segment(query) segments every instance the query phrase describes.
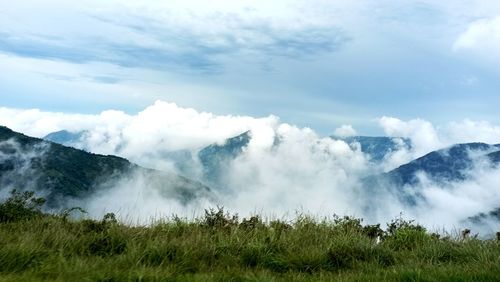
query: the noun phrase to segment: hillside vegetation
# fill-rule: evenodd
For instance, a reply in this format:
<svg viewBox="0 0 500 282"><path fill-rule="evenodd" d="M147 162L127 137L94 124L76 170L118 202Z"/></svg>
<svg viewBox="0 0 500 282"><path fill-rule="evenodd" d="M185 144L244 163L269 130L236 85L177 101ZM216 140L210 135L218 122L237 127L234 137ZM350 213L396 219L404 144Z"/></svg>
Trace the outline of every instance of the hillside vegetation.
<svg viewBox="0 0 500 282"><path fill-rule="evenodd" d="M67 202L93 196L97 192L102 192L115 186L120 181L130 181L135 177L149 180L143 185L148 185L147 189L156 190L164 197L174 199L184 204L199 197L211 198L210 189L202 184L176 174L141 167L123 158L110 155L103 155L95 154L35 138L13 131L6 127L0 126L0 192L11 187L27 187L40 193L44 193L49 207L54 208L64 207Z"/></svg>
<svg viewBox="0 0 500 282"><path fill-rule="evenodd" d="M300 215L291 223L277 220L265 222L258 216L240 220L237 216L231 216L220 209L206 211L204 217L190 221L177 218L160 220L149 226L129 226L117 222L113 214L108 214L101 220L83 219L71 221L68 210L59 215L45 215L39 210L45 201L28 192L13 192L10 198L0 205L0 281L249 281L473 281L500 281L500 243L495 240L479 240L472 237L461 238L431 234L419 225L400 219L393 220L383 231L378 225L363 226L361 220L348 217L334 217L330 220L316 220Z"/></svg>

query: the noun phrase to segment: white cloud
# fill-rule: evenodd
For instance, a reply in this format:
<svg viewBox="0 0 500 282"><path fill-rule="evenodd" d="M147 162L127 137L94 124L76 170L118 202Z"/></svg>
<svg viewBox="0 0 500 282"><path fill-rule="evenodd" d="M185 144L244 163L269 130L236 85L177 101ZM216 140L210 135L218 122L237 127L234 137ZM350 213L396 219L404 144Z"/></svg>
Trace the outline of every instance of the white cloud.
<svg viewBox="0 0 500 282"><path fill-rule="evenodd" d="M493 208L499 196L494 187L498 181L498 171L479 170L470 172L477 177L467 182L450 183L446 189L434 183L423 182L412 188L421 191L426 198L426 202L413 207L401 202L390 192L367 193L360 189L362 179L370 174L380 172L380 167L372 164L358 148L353 148L342 141L320 136L310 128L302 128L282 122L275 116L260 118L245 116L221 116L188 108L183 108L171 103L159 101L134 115L112 110L96 115L83 115L0 108L0 121L13 129L31 135L42 136L52 131L64 129L75 131L88 130L89 134L84 145L93 151L124 156L142 164L169 169L161 152L183 149L195 151L214 142L223 143L225 139L251 130L251 141L241 154L230 164L225 174L227 189L215 193L215 199L203 199L185 207L170 199L163 199L157 192L147 190L147 179L141 177L125 179L84 206L96 216L114 210L127 220L146 222L152 217L173 213L189 216L217 203L244 216L256 212L277 216L291 215L299 209L314 215L350 214L386 222L401 211L412 217L429 225L441 223L432 221L437 218L451 224L456 224L467 215ZM420 119L405 121L392 117L382 117L379 122L388 136L411 138L413 147L408 151L403 144L384 161L382 167L395 167L430 151L459 142L481 141L491 143L500 143L500 127L488 123L465 120L436 127L427 121ZM367 213L363 204L364 199L376 197L378 211L374 214ZM448 197L455 199L456 205L444 200ZM473 190L479 193L471 196Z"/></svg>
<svg viewBox="0 0 500 282"><path fill-rule="evenodd" d="M473 121L466 119L462 121L451 122L437 127L428 121L421 119L416 119L405 121L392 117L383 117L379 119L379 124L383 129L386 135L392 137L401 137L410 139L412 144L412 148L408 149L404 146L400 146L400 149L387 156L383 167L384 171L390 170L433 151L460 143L480 142L490 144L496 144L500 143L500 127L491 124L485 121Z"/></svg>
<svg viewBox="0 0 500 282"><path fill-rule="evenodd" d="M449 230L465 225L470 228L473 224L462 222L466 218L477 215L481 213L487 213L499 207L500 194L497 188L500 181L500 169L484 168L479 166L468 172L473 176L465 181L459 181L448 183L445 185L424 181L412 188L422 194L423 198L415 207L408 209L408 216L415 218L419 218L421 222L427 226L444 227ZM487 234L492 234L500 228L500 223L497 221L481 226L474 226L474 232L480 232L483 236Z"/></svg>
<svg viewBox="0 0 500 282"><path fill-rule="evenodd" d="M459 143L480 142L490 144L495 144L500 143L500 126L494 125L486 121L474 121L467 119L460 121L455 121L435 127L432 123L422 119L416 119L405 121L392 117L382 117L378 122L388 136L397 137L403 137L411 139L412 143L417 153L425 153L448 146Z"/></svg>
<svg viewBox="0 0 500 282"><path fill-rule="evenodd" d="M247 116L220 116L205 112L199 112L190 108L182 108L173 103L158 101L135 115L130 115L121 111L109 110L97 115L67 114L40 111L36 109L30 110L20 110L5 108L0 108L0 120L2 124L15 130L37 137L42 137L49 133L61 130L68 130L73 132L88 131L82 147L97 153L108 154L116 154L130 159L145 165L156 167L157 163L153 161L147 164L142 157L149 154L153 155L159 151L196 150L213 143L221 143L226 139L250 130L255 134L259 134L252 142L265 142L259 140L261 133L272 131L278 124L278 117L270 116L263 118L255 118Z"/></svg>
<svg viewBox="0 0 500 282"><path fill-rule="evenodd" d="M356 135L356 130L351 126L353 125L342 125L342 126L336 129L335 128L334 135L342 138Z"/></svg>
<svg viewBox="0 0 500 282"><path fill-rule="evenodd" d="M220 203L234 211L246 214L261 208L267 213L293 213L296 209L303 208L313 213L348 212L352 198L351 184L358 182L358 176L366 174L369 165L365 156L357 149L353 149L344 142L326 137L320 137L311 129L298 127L284 123L280 123L277 117L254 118L247 116L220 116L205 112L199 112L193 109L179 107L175 104L158 101L135 115L129 115L119 111L105 111L97 115L79 115L45 112L37 110L17 110L0 108L0 118L2 124L30 135L42 136L50 132L64 129L74 131L88 130L83 146L93 152L120 155L144 165L165 169L169 168L165 163L163 152L184 149L192 150L194 154L199 149L212 143L223 143L226 139L247 131L251 131L251 140L244 152L232 163L227 172L227 185L232 191L220 195ZM99 198L109 199L114 192L119 198L125 195L136 195L138 200L130 199L123 201L122 211L133 209L135 205L146 203L153 193L141 190L142 180L119 185L109 193ZM143 213L149 213L161 209L162 201L156 200L147 205L152 208ZM90 206L92 210L96 210L103 200L98 200ZM273 205L276 199L280 199L279 204ZM134 194L130 189L138 189Z"/></svg>
<svg viewBox="0 0 500 282"><path fill-rule="evenodd" d="M420 155L424 154L437 149L441 148L445 145L439 140L438 133L434 127L430 122L420 119L414 119L406 122L396 118L390 117L382 117L379 121L380 126L383 128L388 137L402 137L411 139L415 154Z"/></svg>
<svg viewBox="0 0 500 282"><path fill-rule="evenodd" d="M463 33L461 33L454 43L453 47L454 51L471 53L480 58L488 60L495 60L496 62L500 62L500 16L490 18L477 20L471 23Z"/></svg>

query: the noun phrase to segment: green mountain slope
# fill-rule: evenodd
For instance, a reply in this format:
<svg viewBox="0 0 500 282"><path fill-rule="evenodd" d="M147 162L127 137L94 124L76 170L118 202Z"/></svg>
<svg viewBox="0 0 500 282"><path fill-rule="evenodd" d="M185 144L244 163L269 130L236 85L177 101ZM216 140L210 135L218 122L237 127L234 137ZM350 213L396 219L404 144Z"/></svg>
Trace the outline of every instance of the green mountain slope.
<svg viewBox="0 0 500 282"><path fill-rule="evenodd" d="M0 126L0 190L11 189L31 189L42 193L47 198L49 205L56 206L70 198L83 198L91 195L98 190L111 187L116 181L133 177L139 175L147 180L147 187L154 189L158 189L163 196L178 199L181 203L186 203L198 197L210 197L210 189L202 184L174 174L143 168L134 164L123 158L94 154L24 135Z"/></svg>

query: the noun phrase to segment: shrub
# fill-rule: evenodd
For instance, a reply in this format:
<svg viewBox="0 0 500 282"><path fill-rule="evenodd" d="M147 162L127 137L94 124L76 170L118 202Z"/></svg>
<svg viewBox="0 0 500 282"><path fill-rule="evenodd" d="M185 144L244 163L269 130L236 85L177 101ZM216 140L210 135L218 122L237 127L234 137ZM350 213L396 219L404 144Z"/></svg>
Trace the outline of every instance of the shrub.
<svg viewBox="0 0 500 282"><path fill-rule="evenodd" d="M218 206L216 210L211 208L207 210L205 208L205 216L202 225L209 228L216 229L229 229L233 226L238 226L238 216L236 215L230 216L229 213L225 213L223 207Z"/></svg>
<svg viewBox="0 0 500 282"><path fill-rule="evenodd" d="M380 224L375 224L377 225L368 225L363 227L363 233L371 239L375 239L379 237L382 238L384 234L384 231L380 228Z"/></svg>
<svg viewBox="0 0 500 282"><path fill-rule="evenodd" d="M408 221L401 218L399 218L392 221L388 224L388 228L384 235L384 240L383 244L395 250L411 250L423 244L423 243L432 239L430 235L428 235L425 228L418 224L414 224L412 220Z"/></svg>
<svg viewBox="0 0 500 282"><path fill-rule="evenodd" d="M361 224L362 220L363 219L360 219L348 216L340 217L336 215L335 214L333 220L335 228L336 229L344 233L361 233L363 229Z"/></svg>
<svg viewBox="0 0 500 282"><path fill-rule="evenodd" d="M258 216L253 216L248 219L244 218L240 224L239 227L245 230L253 230L264 227L265 226L260 217Z"/></svg>
<svg viewBox="0 0 500 282"><path fill-rule="evenodd" d="M43 198L38 198L34 196L34 192L28 191L21 192L14 189L10 192L11 196L4 202L0 204L0 223L10 222L14 222L22 220L30 219L35 217L42 216L41 208L44 204L46 200Z"/></svg>
<svg viewBox="0 0 500 282"><path fill-rule="evenodd" d="M99 221L88 219L82 220L82 225L84 229L84 232L103 232L109 229L109 227L113 225L118 223L118 222L114 213L106 213L101 221Z"/></svg>
<svg viewBox="0 0 500 282"><path fill-rule="evenodd" d="M401 217L400 217L393 220L389 223L388 222L388 227L385 233L385 236L393 236L397 234L400 230L412 230L421 232L426 233L426 229L422 226L418 224L414 224L414 220L406 220Z"/></svg>

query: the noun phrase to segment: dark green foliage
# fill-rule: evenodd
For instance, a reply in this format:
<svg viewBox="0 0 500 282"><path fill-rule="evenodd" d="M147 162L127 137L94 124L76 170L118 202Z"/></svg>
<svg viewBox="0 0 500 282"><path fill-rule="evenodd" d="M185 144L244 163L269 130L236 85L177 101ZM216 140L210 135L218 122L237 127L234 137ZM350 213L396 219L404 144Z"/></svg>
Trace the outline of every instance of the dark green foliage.
<svg viewBox="0 0 500 282"><path fill-rule="evenodd" d="M109 256L116 255L120 254L124 252L126 248L126 241L117 234L111 233L99 233L94 236L90 241L88 245L88 253L92 255L103 256Z"/></svg>
<svg viewBox="0 0 500 282"><path fill-rule="evenodd" d="M0 249L0 272L20 272L25 271L29 269L38 265L44 258L45 252L37 250L16 248L14 247Z"/></svg>
<svg viewBox="0 0 500 282"><path fill-rule="evenodd" d="M74 211L79 212L82 214L86 214L87 212L83 209L80 207L71 207L73 208L64 209L60 214L61 217L63 221L67 221L70 216L71 216Z"/></svg>
<svg viewBox="0 0 500 282"><path fill-rule="evenodd" d="M166 244L168 245L163 245L152 247L152 246L145 249L143 254L140 259L140 263L149 266L160 266L166 263L169 263L182 256L182 254L179 249L179 248L174 245Z"/></svg>
<svg viewBox="0 0 500 282"><path fill-rule="evenodd" d="M228 213L224 213L223 207L217 207L217 209L211 209L205 210L205 215L204 220L202 224L208 228L217 229L228 229L234 226L238 226L238 219L237 215L232 216Z"/></svg>
<svg viewBox="0 0 500 282"><path fill-rule="evenodd" d="M21 192L14 189L11 191L10 196L7 200L0 204L0 223L8 222L12 222L34 218L42 215L41 208L45 202L45 199L35 197L34 192L30 191Z"/></svg>
<svg viewBox="0 0 500 282"><path fill-rule="evenodd" d="M418 250L417 253L419 256L432 262L433 263L458 263L466 260L475 256L473 252L472 254L463 244L459 244L454 242L450 242L449 244L443 244L438 241L429 241Z"/></svg>
<svg viewBox="0 0 500 282"><path fill-rule="evenodd" d="M125 159L113 156L108 156L93 154L72 148L30 137L15 132L5 127L0 127L0 142L10 140L14 141L17 146L5 146L0 148L0 152L6 153L7 160L13 164L11 167L0 168L0 178L1 182L13 182L18 185L22 185L29 179L36 189L51 188L47 196L48 204L52 206L57 204L57 201L65 197L80 197L87 196L92 190L95 183L106 180L113 176L118 176L129 171L133 166L130 162ZM16 177L15 172L20 171L16 166L20 161L19 156L29 156L34 155L31 159L22 160L24 164L29 166L30 173L36 175L24 175L24 177ZM29 154L35 152L37 154Z"/></svg>
<svg viewBox="0 0 500 282"><path fill-rule="evenodd" d="M433 238L427 233L425 228L420 225L412 223L414 222L405 220L400 217L392 221L388 225L388 227L383 239L384 239L384 245L396 250L406 249L411 250L426 243Z"/></svg>
<svg viewBox="0 0 500 282"><path fill-rule="evenodd" d="M380 224L376 224L374 225L367 225L363 227L363 233L371 239L375 239L383 237L384 233L385 232L381 229Z"/></svg>
<svg viewBox="0 0 500 282"><path fill-rule="evenodd" d="M4 187L32 187L36 191L44 191L47 204L50 208L68 208L63 204L70 198L81 198L88 197L98 189L105 189L111 187L117 180L126 179L133 173L137 173L147 178L154 187L183 203L187 203L201 195L207 196L210 189L202 184L177 175L139 167L120 157L95 154L49 142L36 138L29 137L11 130L0 125L0 151L3 155L4 160L0 164L0 190Z"/></svg>

